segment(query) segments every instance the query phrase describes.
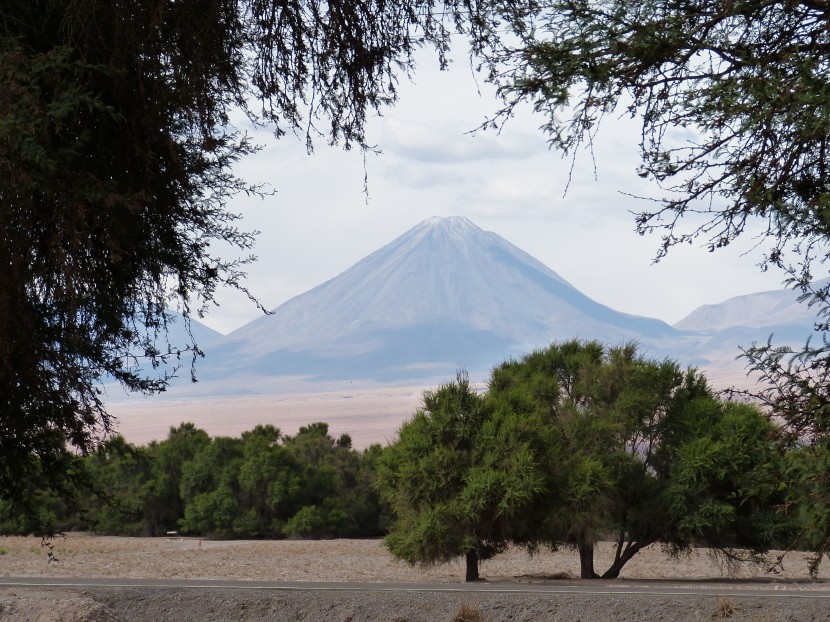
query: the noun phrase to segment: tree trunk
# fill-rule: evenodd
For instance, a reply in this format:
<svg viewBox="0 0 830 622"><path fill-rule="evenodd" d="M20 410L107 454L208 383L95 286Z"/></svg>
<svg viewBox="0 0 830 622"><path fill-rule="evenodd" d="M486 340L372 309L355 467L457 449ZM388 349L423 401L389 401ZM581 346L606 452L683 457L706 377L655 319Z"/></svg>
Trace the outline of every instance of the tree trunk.
<svg viewBox="0 0 830 622"><path fill-rule="evenodd" d="M465 581L469 582L478 581L479 579L479 568L478 566L479 560L477 551L473 549L466 552L466 574Z"/></svg>
<svg viewBox="0 0 830 622"><path fill-rule="evenodd" d="M619 574L624 565L629 561L643 548L653 543L653 539L640 542L630 542L621 555L619 549L615 560L611 567L600 577L604 579L615 579L619 577Z"/></svg>
<svg viewBox="0 0 830 622"><path fill-rule="evenodd" d="M594 571L593 559L594 545L593 543L581 541L578 545L579 556L580 558L581 578L586 579L591 579L598 578L598 576Z"/></svg>

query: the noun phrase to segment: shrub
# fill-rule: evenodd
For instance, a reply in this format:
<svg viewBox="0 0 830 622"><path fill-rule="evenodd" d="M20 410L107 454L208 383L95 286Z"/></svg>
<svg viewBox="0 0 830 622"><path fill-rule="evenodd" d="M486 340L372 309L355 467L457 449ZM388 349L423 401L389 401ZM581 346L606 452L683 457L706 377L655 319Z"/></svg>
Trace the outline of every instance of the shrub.
<svg viewBox="0 0 830 622"><path fill-rule="evenodd" d="M485 619L478 607L467 603L462 603L450 622L485 622Z"/></svg>

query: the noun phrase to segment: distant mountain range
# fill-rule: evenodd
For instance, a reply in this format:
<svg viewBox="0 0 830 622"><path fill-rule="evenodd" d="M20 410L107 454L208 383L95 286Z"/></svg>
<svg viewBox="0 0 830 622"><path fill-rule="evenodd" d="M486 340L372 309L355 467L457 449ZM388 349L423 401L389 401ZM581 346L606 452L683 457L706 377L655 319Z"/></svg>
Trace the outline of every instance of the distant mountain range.
<svg viewBox="0 0 830 622"><path fill-rule="evenodd" d="M802 325L813 323L816 318L815 309L798 302L799 292L785 289L762 292L731 298L718 304L703 305L675 324L673 328L689 331L704 331L721 330L736 326L759 328L771 326L795 324Z"/></svg>
<svg viewBox="0 0 830 622"><path fill-rule="evenodd" d="M598 339L613 345L635 340L648 356L671 358L709 370L741 370L734 360L739 346L764 341L774 332L777 343L799 345L810 335L815 317L813 310L796 302L797 293L787 290L758 293L699 308L672 327L660 320L618 312L586 296L551 269L497 235L483 230L464 217L429 218L339 275L227 335L204 333L200 342L207 356L196 367L201 382L188 391L219 395L268 393L298 385L334 386L344 384L432 382L452 377L459 367L483 374L507 357L517 356L556 340L573 338Z"/></svg>

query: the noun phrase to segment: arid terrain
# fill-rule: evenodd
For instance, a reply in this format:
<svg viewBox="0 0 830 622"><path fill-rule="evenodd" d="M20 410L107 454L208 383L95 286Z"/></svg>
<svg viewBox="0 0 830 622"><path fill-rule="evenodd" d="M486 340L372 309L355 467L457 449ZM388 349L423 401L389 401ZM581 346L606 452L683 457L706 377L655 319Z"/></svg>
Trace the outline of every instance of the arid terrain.
<svg viewBox="0 0 830 622"><path fill-rule="evenodd" d="M313 620L338 621L377 620L417 622L451 620L463 603L482 615L481 620L492 622L507 620L647 620L680 619L701 620L724 614L735 620L830 620L830 609L823 600L799 598L810 591L830 587L828 568L815 581L808 578L804 554L788 555L781 574L769 575L763 565L751 564L729 568L703 550L673 561L656 547L644 551L625 567L622 579L602 583L609 588L599 595L557 594L508 594L501 592L464 592L462 562L428 568L410 567L391 558L379 540L279 541L215 541L173 537L145 539L71 534L53 541L56 562L48 564L47 551L38 538L0 538L0 577L47 577L59 582L71 577L205 579L229 579L269 581L399 583L447 583L456 585L460 591L429 593L404 590L370 593L349 590L341 592L236 590L222 589L16 587L0 587L0 620L85 622L149 620ZM522 550L514 550L482 564L481 573L489 583L509 585L544 582L570 584L578 574L578 557L572 551L543 551L532 557ZM625 595L626 586L643 582L678 584L683 596ZM788 595L785 599L728 595L739 584L742 590L776 589ZM611 557L611 545L604 545L598 551L596 568L602 569ZM711 595L711 587L723 588L723 595Z"/></svg>
<svg viewBox="0 0 830 622"><path fill-rule="evenodd" d="M116 417L116 432L121 433L128 442L138 445L165 439L171 427L186 421L191 422L212 436L238 436L260 424L273 424L286 434L295 435L300 427L318 421L328 422L332 437L348 432L356 448L364 448L373 443L388 444L394 437L402 422L410 417L422 403L423 390L436 388L441 382L407 386L382 386L301 392L276 392L269 395L265 386L262 394L230 397L205 397L197 394L181 395L175 391L150 398L136 397L111 400L108 404L109 412ZM753 388L754 384L731 358L731 365L706 372L713 387L718 390L730 387ZM483 388L486 374L477 378Z"/></svg>
<svg viewBox="0 0 830 622"><path fill-rule="evenodd" d="M300 427L318 421L328 422L331 435L336 437L346 432L352 437L355 448L364 448L373 443L387 444L392 439L403 421L411 416L421 403L422 392L425 387L410 387L393 387L336 391L247 396L228 398L209 398L193 396L178 398L156 396L146 399L113 400L108 406L111 413L117 418L116 431L122 434L128 442L138 445L165 439L171 426L176 426L186 421L191 422L212 436L238 436L260 424L273 424L286 434L295 435Z"/></svg>

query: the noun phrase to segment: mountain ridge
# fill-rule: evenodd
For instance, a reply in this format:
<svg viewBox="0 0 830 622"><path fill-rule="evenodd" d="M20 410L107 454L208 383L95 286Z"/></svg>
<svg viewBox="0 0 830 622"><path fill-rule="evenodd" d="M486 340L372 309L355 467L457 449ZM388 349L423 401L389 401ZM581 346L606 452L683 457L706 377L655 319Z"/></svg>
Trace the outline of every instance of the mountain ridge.
<svg viewBox="0 0 830 622"><path fill-rule="evenodd" d="M399 379L418 370L432 369L443 374L460 367L490 367L506 356L520 354L557 338L584 337L618 342L646 337L654 341L674 337L676 330L661 320L620 313L588 297L551 269L507 241L461 217L435 218L423 221L331 279L275 308L270 315L261 317L228 334L207 356L230 361L219 374L239 365L232 362L245 360L244 368L254 374L259 367L264 375L296 374L320 378L343 377Z"/></svg>
<svg viewBox="0 0 830 622"><path fill-rule="evenodd" d="M739 340L765 341L770 332L783 335L792 343L803 327L805 340L810 327L801 307L791 307L796 294L787 290L767 292L729 299L720 305L703 305L673 326L658 319L622 313L588 297L552 269L498 235L482 229L464 217L434 217L421 222L334 277L280 305L271 312L208 344L196 370L202 385L192 390L220 394L261 392L298 383L316 384L428 382L452 376L459 367L483 374L510 356L519 356L554 341L574 338L595 339L614 345L635 341L645 356L678 360L681 364L702 367L733 366ZM753 325L737 326L737 319Z"/></svg>
<svg viewBox="0 0 830 622"><path fill-rule="evenodd" d="M787 324L817 321L816 309L805 303L797 302L802 292L790 289L781 289L758 292L732 297L719 303L702 305L673 325L678 330L709 331L741 326L749 328L755 328L772 325L778 323Z"/></svg>

